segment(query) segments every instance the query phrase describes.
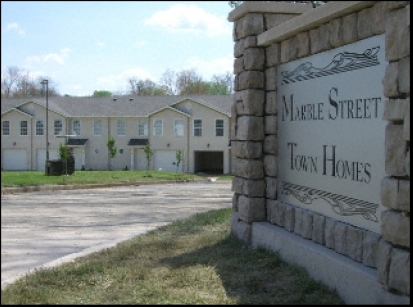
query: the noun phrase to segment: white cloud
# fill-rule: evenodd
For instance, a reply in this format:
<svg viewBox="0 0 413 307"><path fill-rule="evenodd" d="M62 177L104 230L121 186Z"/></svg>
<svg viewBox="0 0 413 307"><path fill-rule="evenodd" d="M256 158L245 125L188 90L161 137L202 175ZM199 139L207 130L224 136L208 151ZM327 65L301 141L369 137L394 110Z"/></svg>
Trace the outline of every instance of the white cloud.
<svg viewBox="0 0 413 307"><path fill-rule="evenodd" d="M226 73L228 71L232 73L233 71L233 63L234 59L232 54L229 54L228 56L211 60L204 60L197 57L190 57L187 61L186 69L192 68L196 68L198 73L204 77L207 80L211 79L213 75L218 75Z"/></svg>
<svg viewBox="0 0 413 307"><path fill-rule="evenodd" d="M104 47L105 44L102 42L98 42L97 45L99 47Z"/></svg>
<svg viewBox="0 0 413 307"><path fill-rule="evenodd" d="M12 23L7 25L5 30L8 31L12 31L12 30L17 32L20 35L25 35L25 31L16 23Z"/></svg>
<svg viewBox="0 0 413 307"><path fill-rule="evenodd" d="M179 4L173 6L168 10L156 12L153 16L145 20L146 25L156 26L164 28L170 31L176 31L187 32L197 34L201 34L209 36L215 36L223 34L231 34L231 27L224 16L218 17L209 13L202 9L193 5L183 5Z"/></svg>
<svg viewBox="0 0 413 307"><path fill-rule="evenodd" d="M123 85L127 84L127 80L131 77L134 77L138 79L144 79L142 80L149 79L154 80L153 76L148 72L140 68L131 68L133 69L128 69L118 74L112 75L107 76L98 78L96 82L97 85L105 87L110 90L118 86L119 86L119 84Z"/></svg>
<svg viewBox="0 0 413 307"><path fill-rule="evenodd" d="M135 46L139 48L140 47L147 45L147 41L143 40L139 40L141 41L137 41L135 44Z"/></svg>
<svg viewBox="0 0 413 307"><path fill-rule="evenodd" d="M58 53L51 53L44 55L35 56L31 56L26 58L26 61L29 65L33 63L39 63L52 62L60 64L64 64L66 59L68 58L70 52L70 48L63 48L65 49L61 49Z"/></svg>

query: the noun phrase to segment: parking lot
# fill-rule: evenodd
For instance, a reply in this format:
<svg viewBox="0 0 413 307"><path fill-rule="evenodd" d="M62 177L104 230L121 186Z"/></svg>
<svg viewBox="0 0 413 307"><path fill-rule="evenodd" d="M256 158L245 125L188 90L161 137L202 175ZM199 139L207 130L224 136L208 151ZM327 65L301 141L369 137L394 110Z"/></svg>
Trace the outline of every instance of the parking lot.
<svg viewBox="0 0 413 307"><path fill-rule="evenodd" d="M1 195L1 283L2 287L38 267L50 267L102 249L113 246L119 242L179 219L188 217L194 214L221 208L230 208L232 201L231 181L218 181L214 182L181 183L149 185L134 185L121 187L78 190L47 191L17 194Z"/></svg>

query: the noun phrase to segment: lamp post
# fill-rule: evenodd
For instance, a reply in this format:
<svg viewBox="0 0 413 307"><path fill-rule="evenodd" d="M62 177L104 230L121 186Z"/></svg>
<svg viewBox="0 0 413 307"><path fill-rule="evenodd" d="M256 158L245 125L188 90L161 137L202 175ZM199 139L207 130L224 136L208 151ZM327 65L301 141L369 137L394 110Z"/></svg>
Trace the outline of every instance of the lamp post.
<svg viewBox="0 0 413 307"><path fill-rule="evenodd" d="M47 163L49 160L49 149L48 134L49 136L48 129L48 93L48 81L49 80L45 79L41 82L44 85L46 85L46 170L47 168Z"/></svg>

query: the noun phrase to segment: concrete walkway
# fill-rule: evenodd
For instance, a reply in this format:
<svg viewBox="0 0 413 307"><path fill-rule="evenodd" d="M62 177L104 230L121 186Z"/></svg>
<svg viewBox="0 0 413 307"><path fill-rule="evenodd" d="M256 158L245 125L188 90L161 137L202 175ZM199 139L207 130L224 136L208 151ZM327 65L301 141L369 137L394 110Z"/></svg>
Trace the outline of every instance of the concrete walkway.
<svg viewBox="0 0 413 307"><path fill-rule="evenodd" d="M157 184L151 185L137 185L92 189L43 191L15 194L1 194L1 288L37 268L44 267L52 267L102 249L114 246L118 243L181 218L185 218L194 214L221 208L230 208L232 203L231 181L206 181L200 182Z"/></svg>

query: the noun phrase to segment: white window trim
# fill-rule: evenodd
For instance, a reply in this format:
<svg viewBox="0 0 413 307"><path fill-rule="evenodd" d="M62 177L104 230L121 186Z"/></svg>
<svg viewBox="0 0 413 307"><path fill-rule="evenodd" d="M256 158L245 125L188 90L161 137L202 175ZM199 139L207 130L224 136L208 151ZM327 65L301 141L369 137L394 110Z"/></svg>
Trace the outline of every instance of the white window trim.
<svg viewBox="0 0 413 307"><path fill-rule="evenodd" d="M202 137L203 135L203 120L200 118L195 118L197 119L193 119L193 136L196 137ZM201 134L200 136L196 135L195 134L195 122L196 120L200 120L201 122Z"/></svg>
<svg viewBox="0 0 413 307"><path fill-rule="evenodd" d="M28 136L28 131L29 133L28 128L28 121L26 120L21 120L20 123L20 136ZM24 122L26 122L26 134L22 134L22 127L23 129L22 124Z"/></svg>
<svg viewBox="0 0 413 307"><path fill-rule="evenodd" d="M216 118L215 121L215 137L225 137L225 120L221 118ZM223 124L222 129L223 130L223 134L222 136L218 136L217 133L217 120L221 120Z"/></svg>
<svg viewBox="0 0 413 307"><path fill-rule="evenodd" d="M147 118L139 118L138 123L138 135L142 137L148 137L149 133L149 119ZM146 135L145 132L145 126L144 129L143 134L140 134L140 121L145 121L146 123Z"/></svg>
<svg viewBox="0 0 413 307"><path fill-rule="evenodd" d="M61 132L63 132L63 120L59 119L57 119L53 121L53 130L54 128L53 133L55 135L60 135ZM62 126L58 127L62 129L58 132L60 133L56 133L56 122L60 122L62 124L60 125Z"/></svg>
<svg viewBox="0 0 413 307"><path fill-rule="evenodd" d="M44 136L45 134L45 125L44 120L36 120L35 132L35 136ZM42 134L37 134L38 130L37 128L37 124L38 122L42 122L43 125L42 130Z"/></svg>
<svg viewBox="0 0 413 307"><path fill-rule="evenodd" d="M127 135L127 122L125 118L118 118L117 121L117 126L116 124L117 130L117 136L123 137ZM119 134L119 121L123 121L125 123L124 127L125 131L124 134Z"/></svg>
<svg viewBox="0 0 413 307"><path fill-rule="evenodd" d="M73 119L72 124L72 134L74 135L81 136L81 120L79 119ZM77 120L79 123L79 134L77 134L74 130L74 124Z"/></svg>
<svg viewBox="0 0 413 307"><path fill-rule="evenodd" d="M9 136L11 135L11 131L10 120L4 120L6 121L2 121L2 128L1 126L2 130L2 136ZM4 134L4 123L7 122L8 122L8 132L9 132L8 134Z"/></svg>
<svg viewBox="0 0 413 307"><path fill-rule="evenodd" d="M102 119L98 118L97 118L93 120L93 125L92 130L94 131L92 131L94 136L102 136L103 130L103 123ZM96 134L95 131L96 133L95 127L95 123L96 121L100 121L100 134Z"/></svg>
<svg viewBox="0 0 413 307"><path fill-rule="evenodd" d="M174 120L174 136L179 137L185 137L185 120L181 118L177 118L175 119ZM183 134L181 135L177 135L176 132L176 122L178 121L182 121L183 125L182 124Z"/></svg>
<svg viewBox="0 0 413 307"><path fill-rule="evenodd" d="M153 136L163 136L163 119L161 118L154 118L153 123ZM158 120L161 121L161 133L160 135L156 135L156 131L155 124Z"/></svg>

